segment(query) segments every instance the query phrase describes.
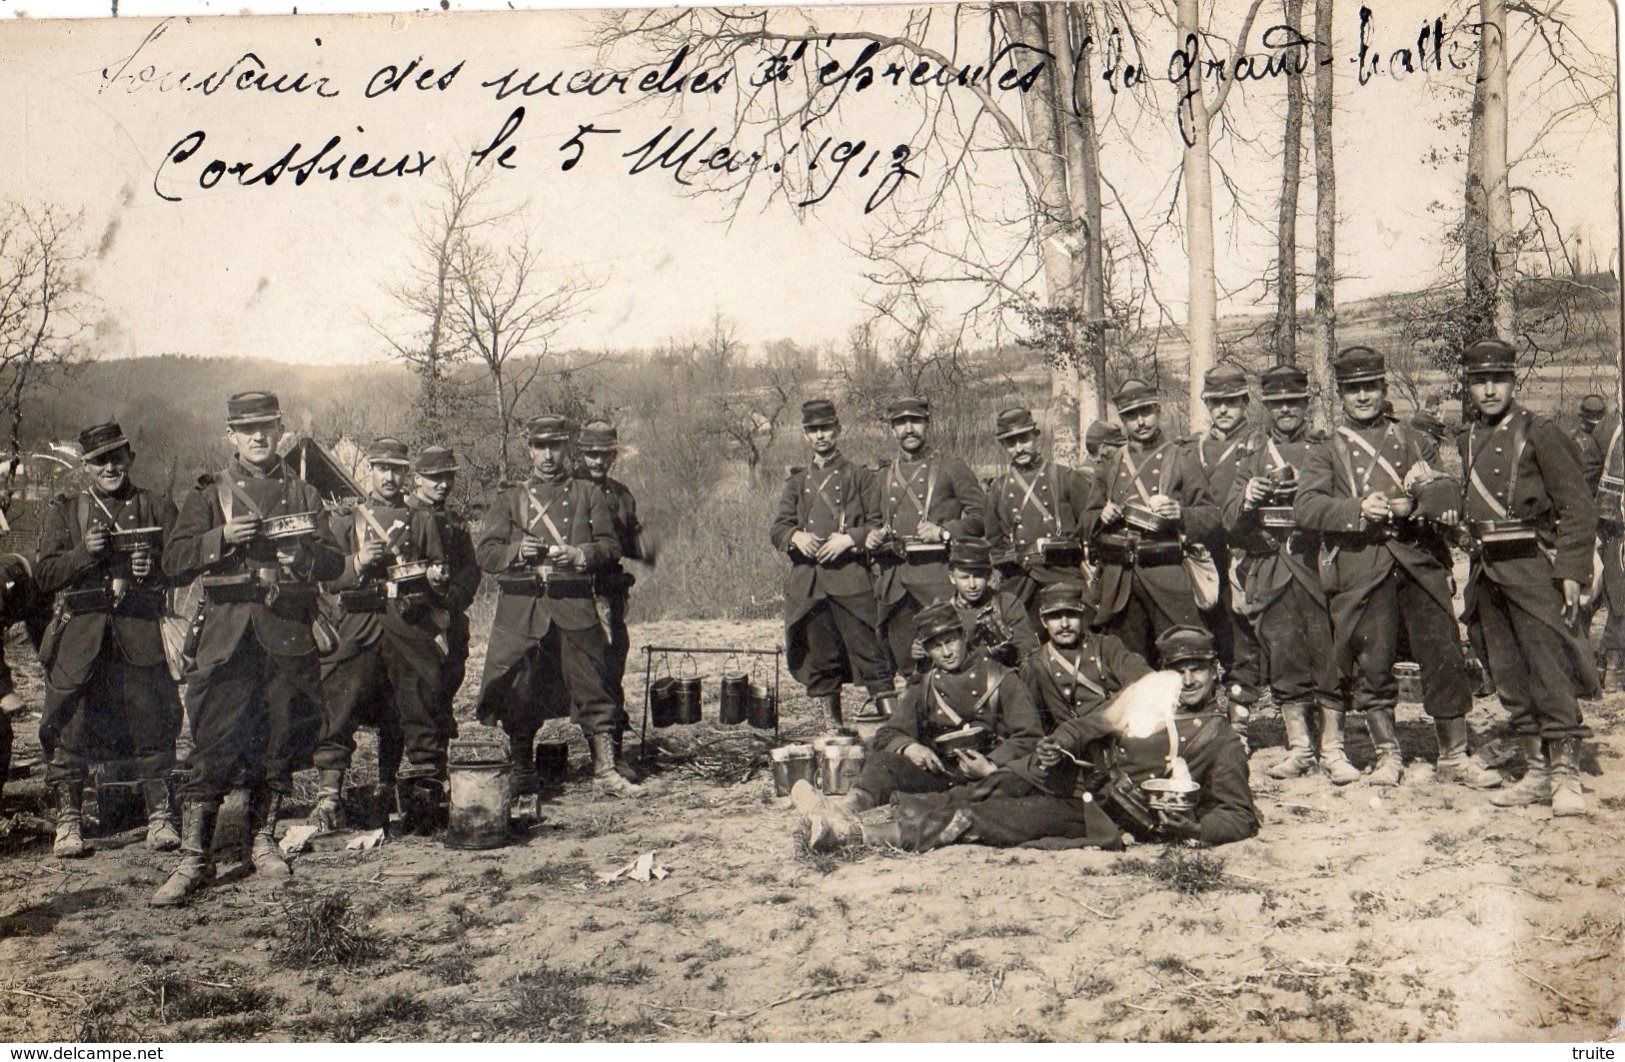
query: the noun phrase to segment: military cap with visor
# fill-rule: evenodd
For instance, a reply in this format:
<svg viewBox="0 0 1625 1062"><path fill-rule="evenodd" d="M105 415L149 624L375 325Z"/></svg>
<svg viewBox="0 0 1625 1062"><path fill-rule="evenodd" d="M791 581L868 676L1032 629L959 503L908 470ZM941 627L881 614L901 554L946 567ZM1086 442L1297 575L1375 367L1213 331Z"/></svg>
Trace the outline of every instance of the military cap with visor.
<svg viewBox="0 0 1625 1062"><path fill-rule="evenodd" d="M578 448L588 451L609 451L618 449L618 432L616 426L607 420L597 419L588 422L582 426L578 439Z"/></svg>
<svg viewBox="0 0 1625 1062"><path fill-rule="evenodd" d="M435 445L423 448L418 454L414 462L414 471L421 475L431 476L460 471L460 466L451 447Z"/></svg>
<svg viewBox="0 0 1625 1062"><path fill-rule="evenodd" d="M996 418L995 435L1000 441L1015 438L1028 434L1038 432L1039 428L1030 410L1025 407L1010 407L999 412Z"/></svg>
<svg viewBox="0 0 1625 1062"><path fill-rule="evenodd" d="M1187 625L1179 625L1169 629L1156 639L1155 646L1162 668L1170 668L1178 664L1191 661L1212 662L1218 660L1213 635L1203 628Z"/></svg>
<svg viewBox="0 0 1625 1062"><path fill-rule="evenodd" d="M373 440L365 450L364 459L367 463L408 469L411 465L408 446L402 440L391 437L380 437Z"/></svg>
<svg viewBox="0 0 1625 1062"><path fill-rule="evenodd" d="M990 573L992 569L991 554L991 547L988 541L979 537L965 537L951 540L949 548L949 567L974 572Z"/></svg>
<svg viewBox="0 0 1625 1062"><path fill-rule="evenodd" d="M1600 421L1607 413L1607 400L1601 394L1587 394L1581 402L1579 411L1581 418L1592 421Z"/></svg>
<svg viewBox="0 0 1625 1062"><path fill-rule="evenodd" d="M839 423L835 407L832 401L822 398L806 400L802 405L802 427L806 429L833 426Z"/></svg>
<svg viewBox="0 0 1625 1062"><path fill-rule="evenodd" d="M1202 396L1204 400L1245 397L1250 393L1246 373L1239 367L1232 365L1219 365L1205 372Z"/></svg>
<svg viewBox="0 0 1625 1062"><path fill-rule="evenodd" d="M1260 375L1260 389L1264 402L1296 400L1309 398L1308 374L1294 365L1273 366Z"/></svg>
<svg viewBox="0 0 1625 1062"><path fill-rule="evenodd" d="M241 427L281 420L281 412L278 398L274 393L251 391L230 395L227 400L227 425L233 427Z"/></svg>
<svg viewBox="0 0 1625 1062"><path fill-rule="evenodd" d="M1085 448L1093 450L1103 445L1126 445L1126 438L1120 425L1107 420L1096 420L1090 424L1085 433Z"/></svg>
<svg viewBox="0 0 1625 1062"><path fill-rule="evenodd" d="M1357 383L1385 380L1386 376L1385 359L1381 353L1368 346L1351 346L1340 351L1334 362L1334 376L1339 387Z"/></svg>
<svg viewBox="0 0 1625 1062"><path fill-rule="evenodd" d="M915 620L917 635L922 645L929 645L937 639L949 634L957 634L963 636L964 629L958 613L951 603L944 601L938 601L921 609L916 615Z"/></svg>
<svg viewBox="0 0 1625 1062"><path fill-rule="evenodd" d="M1512 375L1516 372L1517 352L1512 346L1498 339L1486 339L1473 343L1461 355L1462 374L1467 377Z"/></svg>
<svg viewBox="0 0 1625 1062"><path fill-rule="evenodd" d="M122 448L130 445L119 424L112 421L84 429L78 436L78 444L83 461L89 462Z"/></svg>
<svg viewBox="0 0 1625 1062"><path fill-rule="evenodd" d="M900 419L911 418L930 419L930 405L928 399L920 396L909 396L895 400L889 404L887 412L887 420L893 422Z"/></svg>
<svg viewBox="0 0 1625 1062"><path fill-rule="evenodd" d="M575 434L575 426L568 418L557 415L542 415L532 419L527 427L530 444L561 442L571 442Z"/></svg>
<svg viewBox="0 0 1625 1062"><path fill-rule="evenodd" d="M1044 586L1037 595L1037 609L1041 617L1064 613L1087 615L1093 610L1083 600L1083 586L1069 581L1063 581Z"/></svg>
<svg viewBox="0 0 1625 1062"><path fill-rule="evenodd" d="M1130 412L1147 407L1160 406L1160 395L1157 388L1141 380L1131 378L1122 382L1113 398L1113 402L1120 414L1125 415Z"/></svg>

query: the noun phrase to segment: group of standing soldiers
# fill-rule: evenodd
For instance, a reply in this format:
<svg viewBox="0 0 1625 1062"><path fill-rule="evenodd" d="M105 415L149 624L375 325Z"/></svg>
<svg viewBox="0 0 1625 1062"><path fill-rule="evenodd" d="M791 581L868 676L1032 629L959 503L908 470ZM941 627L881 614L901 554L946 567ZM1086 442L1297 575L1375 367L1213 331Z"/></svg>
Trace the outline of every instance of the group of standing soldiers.
<svg viewBox="0 0 1625 1062"><path fill-rule="evenodd" d="M1310 427L1308 376L1293 366L1273 367L1258 378L1265 423L1248 421L1251 381L1238 367L1219 366L1203 379L1211 427L1199 435L1172 438L1163 428L1159 392L1141 380L1125 380L1113 397L1121 423L1089 426L1087 466L1075 470L1044 459L1033 414L1021 407L999 412L994 430L1010 461L983 489L962 460L931 450L927 400L904 398L887 411L901 453L869 470L841 455L836 410L826 399L804 403L803 424L813 462L790 471L770 537L792 564L785 587L787 655L794 674L843 727L840 685L856 679L870 691L870 718L893 716L900 673L908 725L877 744L879 803L938 774L985 797L1033 778L1038 754L995 726L1002 762L974 753L940 757L934 745L984 709L974 698L956 708L943 680L921 704L919 673L960 675L960 665L935 665L934 643L962 637L966 652L1014 668L1052 638L1043 603L1046 590L1071 585L1094 638L1148 666L1172 668L1165 646L1200 660L1204 632L1224 682L1211 702L1243 745L1252 708L1267 687L1284 720L1289 753L1268 772L1279 779L1321 769L1332 784L1399 785L1405 768L1394 718L1400 661L1419 665L1423 707L1436 726L1435 779L1491 790L1499 807L1550 803L1556 816L1586 813L1576 756L1586 731L1576 699L1600 688L1580 613L1608 604L1604 662L1616 679L1625 667L1625 580L1620 563L1620 416L1594 395L1581 410L1586 428L1575 440L1517 402L1517 354L1506 342L1476 342L1460 356L1470 420L1457 436L1462 478L1446 475L1437 454L1443 432L1400 422L1388 404L1384 356L1367 346L1345 348L1333 364L1342 423L1331 433ZM1471 558L1461 619L1509 714L1512 741L1472 755L1467 718L1475 686L1453 604L1452 546ZM1365 774L1349 760L1344 736L1349 712L1363 716L1375 754ZM1040 720L1077 714L1046 702L1044 667L1024 668ZM808 838L856 835L822 803ZM1528 763L1521 782L1503 787L1510 743ZM854 815L877 801L869 792L835 808ZM1103 694L1122 687L1109 673L1088 683ZM1589 592L1599 539L1602 593ZM984 695L995 699L1003 678L993 673Z"/></svg>
<svg viewBox="0 0 1625 1062"><path fill-rule="evenodd" d="M598 420L580 430L562 417L540 417L528 425L532 476L498 494L476 536L463 516L447 505L460 467L450 448L429 445L413 456L399 439L377 438L364 451L363 497L325 511L321 494L283 462L281 406L273 393L245 392L228 398L226 423L233 454L222 470L201 476L179 505L131 482L134 448L115 422L87 428L78 440L91 482L84 490L60 496L47 513L32 578L32 600L52 602L48 624L31 623L45 675L46 697L39 733L56 824L53 853L66 858L89 854L80 821L88 773L97 762L133 760L148 811L147 846L181 853L180 863L152 897L154 906L176 905L211 878L213 830L224 797L246 791L254 872L276 880L292 874L274 834L295 770L315 766L319 793L309 821L320 830L336 829L358 726L378 728L378 802L397 804L405 830L429 832L444 824L449 741L458 732L452 707L469 655L469 611L484 572L496 576L501 592L478 701L480 721L500 724L510 737L518 795L534 794L538 783L529 748L543 719L567 714L589 737L596 781L620 793L639 788L618 757L626 720L620 689L626 654L625 597L633 579L619 560L644 555L632 494L608 475L618 449L614 425ZM176 794L170 788L182 718L181 682L192 744ZM184 633L164 628L170 593L183 604Z"/></svg>

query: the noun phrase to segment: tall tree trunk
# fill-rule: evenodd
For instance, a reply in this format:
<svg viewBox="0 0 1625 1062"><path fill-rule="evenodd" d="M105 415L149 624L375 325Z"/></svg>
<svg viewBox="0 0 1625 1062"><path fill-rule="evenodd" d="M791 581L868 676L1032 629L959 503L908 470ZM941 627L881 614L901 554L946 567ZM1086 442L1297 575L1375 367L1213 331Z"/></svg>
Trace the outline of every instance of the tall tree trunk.
<svg viewBox="0 0 1625 1062"><path fill-rule="evenodd" d="M1337 228L1336 179L1333 136L1333 90L1334 86L1332 40L1334 0L1315 0L1314 18L1315 60L1312 113L1316 185L1316 235L1314 297L1316 333L1311 372L1327 426L1334 424L1335 391L1333 382L1332 363L1337 350L1336 267L1336 240Z"/></svg>
<svg viewBox="0 0 1625 1062"><path fill-rule="evenodd" d="M1287 79L1287 104L1282 154L1282 176L1278 218L1277 291L1277 306L1273 340L1275 360L1278 365L1290 365L1296 362L1297 332L1297 221L1301 175L1304 92L1300 71L1293 71ZM1285 0L1285 18L1295 37L1302 34L1302 0Z"/></svg>
<svg viewBox="0 0 1625 1062"><path fill-rule="evenodd" d="M1506 0L1480 0L1481 21L1479 59L1470 114L1468 157L1464 204L1464 266L1466 313L1466 343L1493 335L1510 338L1514 331L1513 275L1515 263L1507 171L1507 105Z"/></svg>
<svg viewBox="0 0 1625 1062"><path fill-rule="evenodd" d="M1177 0L1176 11L1178 42L1196 64L1181 88L1183 96L1180 119L1184 141L1182 168L1186 213L1186 236L1189 271L1188 335L1189 341L1189 421L1193 430L1203 430L1208 422L1207 408L1202 400L1203 376L1215 364L1217 320L1209 117L1203 86L1203 65L1197 0Z"/></svg>
<svg viewBox="0 0 1625 1062"><path fill-rule="evenodd" d="M1104 273L1101 184L1099 173L1098 137L1093 101L1091 46L1086 46L1091 27L1089 6L1084 3L1050 4L1051 26L1067 44L1057 69L1070 208L1081 242L1072 259L1072 286L1081 311L1082 345L1078 367L1078 428L1080 439L1090 422L1105 416Z"/></svg>
<svg viewBox="0 0 1625 1062"><path fill-rule="evenodd" d="M1045 281L1048 310L1058 318L1077 307L1072 282L1071 256L1067 243L1071 227L1054 67L1047 63L1033 91L1021 94L1035 184L1033 191L1038 208L1033 220ZM1071 349L1050 350L1053 446L1061 456L1082 451L1078 431L1078 389L1077 350ZM1050 48L1043 5L1037 3L1001 4L996 8L1007 35L1013 40ZM1064 321L1045 331L1051 336L1068 336L1073 330Z"/></svg>
<svg viewBox="0 0 1625 1062"><path fill-rule="evenodd" d="M491 375L495 396L498 432L498 462L499 478L504 481L510 480L509 442L510 430L509 415L506 401L504 376L500 365L493 362L491 366Z"/></svg>

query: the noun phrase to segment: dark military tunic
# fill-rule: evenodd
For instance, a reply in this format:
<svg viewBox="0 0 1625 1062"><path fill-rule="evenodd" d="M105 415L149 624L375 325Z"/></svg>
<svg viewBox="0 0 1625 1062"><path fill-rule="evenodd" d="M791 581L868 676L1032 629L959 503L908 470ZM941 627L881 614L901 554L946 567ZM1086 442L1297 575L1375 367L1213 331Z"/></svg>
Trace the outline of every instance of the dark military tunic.
<svg viewBox="0 0 1625 1062"><path fill-rule="evenodd" d="M1308 529L1265 529L1260 510L1246 508L1245 493L1249 481L1283 467L1291 467L1300 477L1312 448L1325 442L1326 434L1304 425L1288 437L1270 430L1250 453L1239 462L1224 503L1223 518L1234 547L1245 552L1236 567L1240 587L1261 642L1263 668L1277 704L1317 700L1321 707L1342 710L1338 670L1333 659L1331 618L1319 571L1320 536Z"/></svg>
<svg viewBox="0 0 1625 1062"><path fill-rule="evenodd" d="M1174 625L1205 625L1195 603L1193 584L1181 562L1182 551L1165 549L1152 553L1144 549L1150 540L1121 522L1108 528L1101 523L1101 513L1108 501L1123 506L1143 503L1157 494L1167 495L1180 503L1182 514L1181 534L1157 540L1160 545L1202 542L1211 541L1219 529L1219 509L1193 450L1177 440L1164 440L1160 436L1145 445L1131 440L1106 465L1103 476L1096 481L1085 512L1085 532L1100 563L1099 603L1094 625L1117 635L1132 652L1151 660L1156 637ZM1126 564L1121 553L1131 542L1138 551L1139 563Z"/></svg>
<svg viewBox="0 0 1625 1062"><path fill-rule="evenodd" d="M1243 545L1233 540L1222 520L1208 543L1220 580L1220 603L1208 613L1209 626L1214 629L1217 649L1231 699L1243 704L1256 703L1263 680L1261 649L1251 616L1239 599L1237 567L1246 554ZM1214 426L1206 433L1187 439L1209 484L1210 493L1216 505L1223 506L1238 475L1239 466L1262 446L1262 434L1244 421L1227 436Z"/></svg>
<svg viewBox="0 0 1625 1062"><path fill-rule="evenodd" d="M872 694L892 689L892 668L877 629L877 611L873 583L861 549L869 532L880 527L881 515L874 475L837 453L826 464L792 468L782 490L770 538L775 549L788 555L791 566L784 585L787 662L794 676L813 697L835 694L845 682L861 681ZM791 547L791 540L796 531L806 531L822 540L836 533L850 534L856 546L831 563L823 564Z"/></svg>
<svg viewBox="0 0 1625 1062"><path fill-rule="evenodd" d="M437 715L444 740L455 737L457 730L454 713L454 700L463 683L469 651L470 635L468 612L479 590L482 576L476 557L469 522L463 514L444 505L433 505L414 494L408 501L411 508L431 514L435 521L442 547L449 578L447 586L440 593L440 604L446 615L446 650Z"/></svg>
<svg viewBox="0 0 1625 1062"><path fill-rule="evenodd" d="M1002 588L1017 598L1036 621L1036 594L1041 587L1064 581L1079 584L1085 581L1080 567L1057 567L1044 565L1038 542L1045 539L1081 546L1080 529L1085 506L1092 488L1092 481L1074 469L1040 458L1032 469L1024 470L1009 465L993 482L988 495L987 536L995 562L1005 576Z"/></svg>
<svg viewBox="0 0 1625 1062"><path fill-rule="evenodd" d="M1050 643L1024 661L1020 672L1039 709L1046 734L1067 723L1095 713L1115 696L1118 691L1152 671L1144 658L1130 651L1116 636L1086 631L1078 647L1065 651ZM1056 796L1070 796L1076 788L1078 765L1065 759L1051 768L1042 768L1032 757L1012 768L1042 790Z"/></svg>
<svg viewBox="0 0 1625 1062"><path fill-rule="evenodd" d="M875 474L881 523L894 537L873 559L879 623L896 668L908 667L915 632L914 615L924 606L952 595L947 566L943 561L915 561L899 555L892 546L916 537L922 518L945 529L952 539L983 535L985 494L969 468L959 459L922 449L918 457L882 461Z"/></svg>
<svg viewBox="0 0 1625 1062"><path fill-rule="evenodd" d="M615 562L620 553L607 496L594 484L568 475L552 480L535 477L501 491L488 508L475 540L476 555L482 570L497 577L500 592L487 653L478 704L479 721L489 725L497 721L514 737L533 736L545 719L567 714L589 735L613 731L615 702L608 685L605 640L590 585L563 591L571 596L555 596L536 578L545 558L528 563L520 554L526 532L550 545L571 545L583 550L586 573L596 572Z"/></svg>
<svg viewBox="0 0 1625 1062"><path fill-rule="evenodd" d="M108 550L97 557L84 548L85 535L92 529L123 530L159 527L167 537L176 525L176 508L167 497L128 484L111 496L94 487L59 499L47 510L36 571L40 593L57 596L56 612L43 648L46 692L39 737L47 758L47 783L70 781L96 761L134 758L141 778L162 778L172 768L181 715L178 692L168 670L160 629L167 583L160 568L162 544L153 553L151 573L139 579L132 574L129 555Z"/></svg>
<svg viewBox="0 0 1625 1062"><path fill-rule="evenodd" d="M1040 638L1027 612L1015 597L1001 590L990 590L978 605L969 605L956 593L949 598L959 616L969 652L990 652L1002 648L1015 658L1000 660L1008 667L1014 667L1040 646Z"/></svg>
<svg viewBox="0 0 1625 1062"><path fill-rule="evenodd" d="M1620 485L1625 476L1625 440L1619 410L1613 410L1597 425L1595 438L1607 441L1596 445L1596 455L1586 469L1586 477L1594 492L1599 516L1598 547L1603 569L1603 591L1593 605L1594 609L1606 602L1608 617L1600 638L1600 646L1606 653L1625 654L1625 549L1625 517L1621 511Z"/></svg>
<svg viewBox="0 0 1625 1062"><path fill-rule="evenodd" d="M980 655L972 655L963 669L952 673L932 668L921 683L906 688L894 713L873 737L868 758L856 785L884 804L896 792L936 792L965 782L950 755L939 755L948 773L939 774L917 767L902 755L902 751L916 742L936 751L935 739L973 723L989 731L993 744L987 758L1004 769L1027 758L1044 732L1030 693L1016 672ZM1007 783L1020 792L1030 791L1031 785L1008 770L995 771L996 784Z"/></svg>
<svg viewBox="0 0 1625 1062"><path fill-rule="evenodd" d="M281 567L276 544L262 536L239 547L225 542L222 530L231 515L247 511L264 517L322 511L321 495L279 461L267 472L234 458L223 471L202 478L184 500L163 554L163 573L176 583L204 579L205 613L193 666L186 676L187 709L194 741L183 799L206 801L220 798L242 779L287 793L292 772L307 765L321 726L321 689L312 626L319 580L337 577L344 569L344 554L334 538L325 513L318 516L316 536L305 540L304 556L295 567ZM221 584L246 577L250 582L227 589Z"/></svg>
<svg viewBox="0 0 1625 1062"><path fill-rule="evenodd" d="M438 716L443 655L437 643L448 621L428 591L391 595L386 571L391 564L424 561L443 564L445 556L433 515L375 497L336 513L332 519L334 538L350 551L342 575L324 583L323 610L337 630L337 646L321 659L324 700L324 728L313 760L319 769L344 770L350 766L356 727L370 725L402 735L409 776L435 776L444 768L445 752ZM362 569L357 562L362 539L386 541L386 555L374 565ZM393 781L395 764L379 762L380 783Z"/></svg>
<svg viewBox="0 0 1625 1062"><path fill-rule="evenodd" d="M636 580L621 562L621 558L642 560L642 526L637 513L635 496L625 484L611 477L595 480L579 472L583 479L602 489L608 503L619 552L615 561L595 573L594 588L607 641L606 668L608 687L616 703L617 725L623 728L629 724L624 705L624 677L630 644L627 616L630 591Z"/></svg>
<svg viewBox="0 0 1625 1062"><path fill-rule="evenodd" d="M1381 417L1368 424L1348 424L1306 453L1293 514L1303 528L1321 533L1321 580L1331 611L1334 662L1349 688L1353 710L1391 709L1397 701L1397 682L1392 673L1402 631L1421 670L1425 711L1434 718L1459 718L1471 708L1472 685L1463 659L1451 597L1448 548L1440 529L1424 516L1421 502L1411 519L1368 522L1361 513L1361 501L1371 493L1397 494L1413 466L1425 461L1431 437ZM1459 501L1459 481L1435 479L1433 490Z"/></svg>
<svg viewBox="0 0 1625 1062"><path fill-rule="evenodd" d="M4 658L3 645L6 634L15 623L23 623L29 643L38 650L50 618L50 599L38 591L31 562L24 555L14 554L0 554L0 697L14 693L15 686L11 670ZM9 774L14 735L10 715L0 711L0 790Z"/></svg>
<svg viewBox="0 0 1625 1062"><path fill-rule="evenodd" d="M1465 593L1465 615L1484 644L1499 697L1512 716L1511 731L1516 734L1538 734L1547 741L1590 735L1581 723L1576 694L1593 697L1600 687L1588 643L1567 626L1559 580L1572 580L1584 587L1590 581L1597 512L1583 480L1577 453L1555 423L1514 403L1494 428L1478 424L1458 440L1468 479L1461 510L1471 529L1480 521L1523 520L1536 531L1539 540L1521 548L1475 550Z"/></svg>

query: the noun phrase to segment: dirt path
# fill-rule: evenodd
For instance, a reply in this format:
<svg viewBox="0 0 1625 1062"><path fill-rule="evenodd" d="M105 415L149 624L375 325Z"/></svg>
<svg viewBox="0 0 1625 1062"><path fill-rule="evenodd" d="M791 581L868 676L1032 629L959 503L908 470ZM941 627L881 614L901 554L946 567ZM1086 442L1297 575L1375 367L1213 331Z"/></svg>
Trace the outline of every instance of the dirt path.
<svg viewBox="0 0 1625 1062"><path fill-rule="evenodd" d="M576 779L543 807L547 821L511 848L470 854L413 838L364 852L321 850L296 859L296 886L278 895L248 878L215 886L185 910L155 913L144 902L171 862L122 837L99 839L94 857L70 863L49 858L37 776L9 784L0 813L0 1039L595 1039L638 1040L1203 1039L1594 1040L1608 1037L1625 1008L1625 844L1624 695L1589 706L1602 775L1587 776L1590 821L1553 821L1546 810L1495 811L1482 793L1432 785L1425 761L1397 791L1267 779L1263 771L1281 755L1279 723L1254 727L1266 746L1252 760L1264 831L1259 838L1205 854L999 851L962 846L923 856L867 850L839 860L796 855L790 813L763 775L725 786L668 760L654 795L638 800L599 798L579 778L586 750L575 742ZM634 631L635 689L641 691L641 644L775 644L776 623L651 624ZM671 875L648 883L598 878L649 851ZM743 769L759 740L744 732L713 740L737 752L709 765L714 777ZM1402 737L1412 758L1431 750L1430 728L1418 710L1401 708ZM792 695L785 708L787 733L813 733L811 705ZM723 658L699 658L712 717ZM1503 714L1489 699L1472 716L1481 733ZM700 735L678 727L657 737L672 749ZM307 963L360 949L354 965Z"/></svg>

